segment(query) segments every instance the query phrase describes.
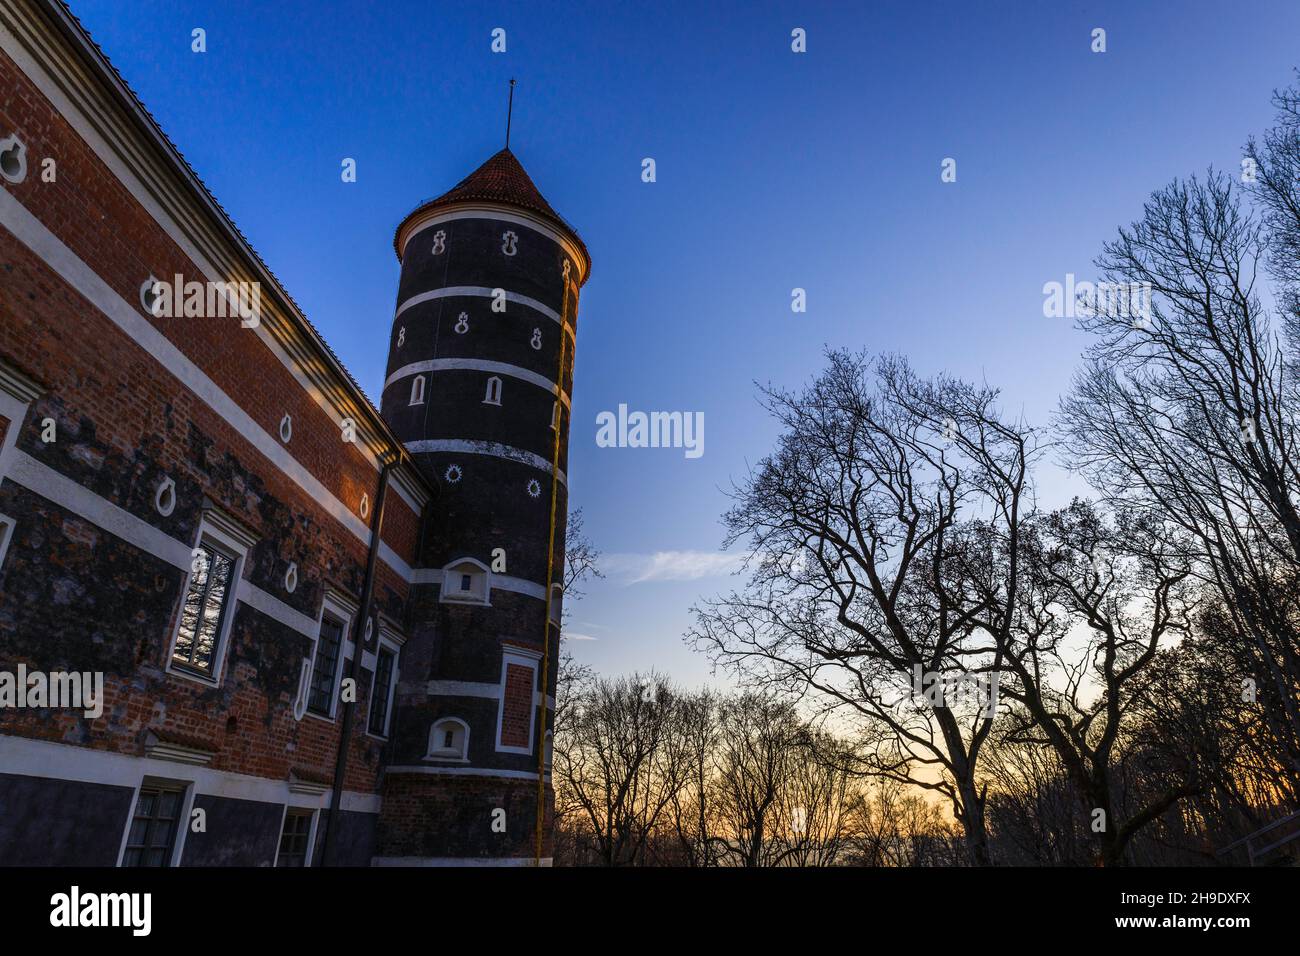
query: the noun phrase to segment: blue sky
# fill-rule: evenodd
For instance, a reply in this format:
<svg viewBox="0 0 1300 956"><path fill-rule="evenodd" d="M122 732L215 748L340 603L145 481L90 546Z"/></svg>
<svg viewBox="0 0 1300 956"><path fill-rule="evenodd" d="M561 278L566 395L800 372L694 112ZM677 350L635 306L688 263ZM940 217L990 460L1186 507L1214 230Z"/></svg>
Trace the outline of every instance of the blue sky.
<svg viewBox="0 0 1300 956"><path fill-rule="evenodd" d="M512 147L545 196L582 233L595 261L580 312L569 487L609 573L574 610L575 656L607 673L655 666L692 685L708 680L708 663L681 644L691 602L735 585L718 554L726 488L772 447L775 431L755 401L755 380L794 386L817 372L825 345L905 352L923 372L947 371L1002 386L1008 406L1042 422L1067 384L1083 342L1066 319L1043 318L1043 283L1092 276L1091 260L1154 188L1212 165L1238 171L1244 139L1270 124L1269 96L1300 64L1300 3L887 3L883 4L561 4L221 2L73 0L72 8L373 399L381 386L399 268L391 247L394 226L421 199L444 191L502 146L507 79L518 78ZM633 409L704 412L705 455L688 461L680 450L597 448L595 416L622 403ZM1050 505L1079 487L1051 473L1041 484ZM807 30L807 54L791 53L790 31ZM790 311L792 288L807 289L807 313ZM341 182L342 158L357 159L357 183ZM190 52L193 28L207 30L207 53ZM957 182L940 182L940 162L957 159ZM1107 53L1090 52L1094 27L1107 30ZM642 158L656 159L657 183L641 182ZM490 32L506 29L507 53L492 54Z"/></svg>

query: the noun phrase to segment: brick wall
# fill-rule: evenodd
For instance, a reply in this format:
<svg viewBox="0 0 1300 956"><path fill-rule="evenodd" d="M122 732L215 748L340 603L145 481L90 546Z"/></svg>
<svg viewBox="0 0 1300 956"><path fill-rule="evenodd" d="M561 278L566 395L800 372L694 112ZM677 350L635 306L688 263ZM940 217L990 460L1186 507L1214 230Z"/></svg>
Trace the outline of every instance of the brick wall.
<svg viewBox="0 0 1300 956"><path fill-rule="evenodd" d="M43 387L19 428L19 449L186 546L193 544L205 500L249 527L259 539L244 564L244 578L292 609L315 619L327 587L360 597L368 546L186 385L10 232L0 226L0 356ZM330 775L338 747L338 722L291 717L301 659L310 649L309 637L244 604L235 608L224 681L213 689L164 671L181 595L183 572L16 483L0 484L0 512L18 519L9 555L0 571L0 663L52 669L104 670L107 702L103 718L91 722L76 712L0 711L0 732L140 755L150 729L180 732L212 742L212 768L284 780L295 767ZM7 56L0 52L0 129L16 132L28 147L28 178L4 188L269 434L277 436L283 415L292 415L291 456L359 519L362 495L377 502L378 472L253 330L241 328L238 319L157 318L138 307L140 286L149 276L207 278ZM364 734L371 674L362 671L346 787L374 791L383 744ZM399 495L388 494L384 540L407 564L415 561L420 519ZM404 624L408 583L381 561L375 587L376 607ZM177 507L165 518L153 507L154 492L165 475L176 482ZM49 156L57 161L57 182L41 182L40 161ZM57 441L41 442L40 421L47 416L57 421ZM283 584L290 562L298 565L298 585L291 594Z"/></svg>

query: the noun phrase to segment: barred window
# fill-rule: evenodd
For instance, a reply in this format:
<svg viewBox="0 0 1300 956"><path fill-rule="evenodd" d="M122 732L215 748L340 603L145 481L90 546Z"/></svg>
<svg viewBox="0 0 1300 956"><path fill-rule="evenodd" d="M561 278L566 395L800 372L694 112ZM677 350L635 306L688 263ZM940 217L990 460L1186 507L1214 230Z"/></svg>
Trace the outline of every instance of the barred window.
<svg viewBox="0 0 1300 956"><path fill-rule="evenodd" d="M343 624L331 616L323 616L309 690L308 709L321 716L332 717L335 682L342 645L343 633Z"/></svg>
<svg viewBox="0 0 1300 956"><path fill-rule="evenodd" d="M193 552L192 570L181 611L180 623L172 657L175 664L209 677L213 676L217 647L229 608L236 557L215 547L205 539Z"/></svg>

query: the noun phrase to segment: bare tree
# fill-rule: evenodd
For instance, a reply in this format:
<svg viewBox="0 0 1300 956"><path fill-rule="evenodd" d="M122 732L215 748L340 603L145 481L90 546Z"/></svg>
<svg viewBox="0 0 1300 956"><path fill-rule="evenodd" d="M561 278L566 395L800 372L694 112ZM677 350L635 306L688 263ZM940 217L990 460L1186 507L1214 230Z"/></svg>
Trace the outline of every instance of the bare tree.
<svg viewBox="0 0 1300 956"><path fill-rule="evenodd" d="M670 812L673 830L682 864L691 867L703 867L717 864L725 849L726 841L717 831L718 825L713 805L715 782L713 762L718 740L718 715L722 699L716 694L707 690L691 696L684 702L681 718L687 765L682 785L672 796Z"/></svg>
<svg viewBox="0 0 1300 956"><path fill-rule="evenodd" d="M1107 866L1122 865L1131 837L1180 799L1197 792L1200 786L1196 754L1184 754L1180 778L1126 815L1116 793L1115 753L1131 709L1149 690L1157 652L1190 632L1194 601L1185 544L1164 522L1146 515L1123 512L1110 520L1089 502L1077 499L1067 508L1026 521L1021 540L1023 571L1016 615L1002 657L1010 677L1001 690L1021 705L1007 714L1009 740L1052 746L1090 818L1089 829L1096 839L1096 860ZM986 555L980 550L974 560L984 565ZM980 580L979 568L972 570L972 579Z"/></svg>
<svg viewBox="0 0 1300 956"><path fill-rule="evenodd" d="M607 867L637 864L689 771L689 750L683 730L683 697L662 675L650 674L614 679L593 678L572 695L563 734L557 734L553 764L558 814L591 835L599 862Z"/></svg>
<svg viewBox="0 0 1300 956"><path fill-rule="evenodd" d="M944 700L934 706L910 704L908 690L922 673L986 673L998 669L998 651L972 653L975 616L990 609L972 593L950 557L950 533L964 514L983 513L1011 543L1002 621L1009 623L1017 573L1015 547L1037 443L1031 428L1001 419L996 391L945 378L922 380L901 360L831 352L826 372L800 394L766 388L766 406L784 428L778 446L735 492L736 504L725 518L730 546L743 540L754 552L747 591L700 605L688 640L756 685L812 693L827 707L857 714L870 749L873 773L942 793L964 830L973 861L990 863L976 763L993 720L983 709Z"/></svg>
<svg viewBox="0 0 1300 956"><path fill-rule="evenodd" d="M563 580L564 590L564 604L562 610L562 620L566 626L573 606L585 593L580 587L588 580L605 577L598 564L602 553L595 548L585 534L583 510L579 508L571 512L568 517L566 536Z"/></svg>
<svg viewBox="0 0 1300 956"><path fill-rule="evenodd" d="M1150 315L1136 318L1102 310L1079 321L1095 338L1060 414L1072 459L1112 501L1148 511L1182 529L1192 544L1192 574L1215 588L1235 630L1254 658L1253 670L1268 698L1281 760L1300 774L1300 656L1292 601L1300 566L1300 480L1294 381L1281 339L1273 331L1255 286L1268 241L1265 231L1241 205L1231 180L1212 172L1206 179L1174 183L1154 193L1140 218L1106 246L1097 263L1108 283L1150 285Z"/></svg>
<svg viewBox="0 0 1300 956"><path fill-rule="evenodd" d="M1300 85L1274 92L1273 102L1277 110L1277 122L1258 140L1252 138L1247 145L1247 156L1255 165L1253 194L1265 213L1270 251L1270 265L1274 275L1282 285L1288 330L1293 344L1300 339Z"/></svg>

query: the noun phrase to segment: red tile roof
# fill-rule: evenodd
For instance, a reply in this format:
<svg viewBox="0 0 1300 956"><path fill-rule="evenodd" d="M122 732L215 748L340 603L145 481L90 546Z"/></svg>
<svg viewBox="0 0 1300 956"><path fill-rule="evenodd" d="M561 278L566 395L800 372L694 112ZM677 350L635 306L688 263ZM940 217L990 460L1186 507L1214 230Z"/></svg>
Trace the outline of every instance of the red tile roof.
<svg viewBox="0 0 1300 956"><path fill-rule="evenodd" d="M589 273L590 257L579 235L547 202L513 153L505 147L490 158L450 190L436 198L423 202L402 220L395 237L395 246L403 226L415 215L430 209L462 202L480 201L512 205L532 212L558 226L574 239L587 261L584 276Z"/></svg>

